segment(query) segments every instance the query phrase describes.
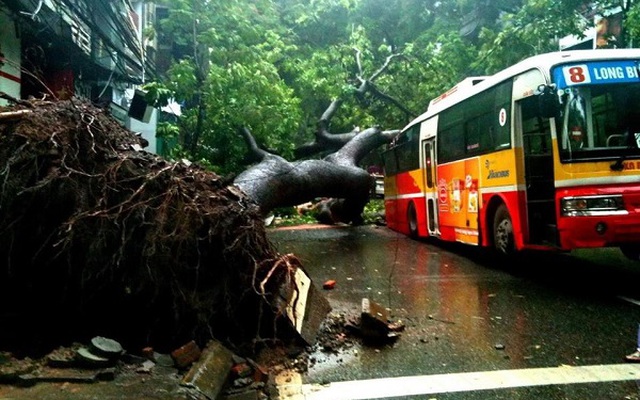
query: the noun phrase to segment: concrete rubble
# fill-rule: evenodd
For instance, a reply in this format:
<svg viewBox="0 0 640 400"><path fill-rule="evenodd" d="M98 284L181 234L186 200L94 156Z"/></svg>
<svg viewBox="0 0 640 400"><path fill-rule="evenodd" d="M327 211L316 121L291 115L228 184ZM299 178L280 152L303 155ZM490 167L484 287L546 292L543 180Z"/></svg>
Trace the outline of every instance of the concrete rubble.
<svg viewBox="0 0 640 400"><path fill-rule="evenodd" d="M267 386L270 376L267 369L249 358L237 356L218 341L212 339L203 350L191 342L169 354L152 353L145 356L126 353L124 350L118 354L112 353L109 359L95 355L97 348L75 344L70 347L60 347L41 360L13 358L10 353L0 353L0 387L7 385L15 387L26 388L43 384L91 384L102 381L112 381L122 386L131 387L134 380L144 383L145 377L158 373L157 368L171 369L174 376L182 376L178 383L181 387L185 399L215 400L254 399L267 399ZM123 398L129 398L127 393L123 393ZM83 391L81 385L75 391ZM4 398L0 388L0 398Z"/></svg>
<svg viewBox="0 0 640 400"><path fill-rule="evenodd" d="M230 400L269 399L269 385L271 376L267 368L250 358L237 355L218 340L210 340L202 349L193 339L167 354L157 353L149 346L133 352L125 350L118 341L97 335L87 343L76 343L72 345L59 347L40 359L18 358L7 352L0 354L0 398L4 398L3 387L26 388L49 384L90 384L98 382L113 381L115 386L132 387L150 377L161 375L165 377L177 377L165 381L181 389L170 391L178 398L205 400ZM322 324L331 308L329 304L302 269L297 269L295 291L280 293L286 316L281 328L289 331L282 335L298 346L307 347L315 343ZM82 385L74 390L83 391Z"/></svg>

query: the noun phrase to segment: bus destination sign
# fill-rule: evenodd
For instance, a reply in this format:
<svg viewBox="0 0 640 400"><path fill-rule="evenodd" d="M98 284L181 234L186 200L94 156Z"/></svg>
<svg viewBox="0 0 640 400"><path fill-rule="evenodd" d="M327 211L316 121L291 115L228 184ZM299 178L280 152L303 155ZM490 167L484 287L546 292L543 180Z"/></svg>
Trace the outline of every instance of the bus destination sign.
<svg viewBox="0 0 640 400"><path fill-rule="evenodd" d="M589 62L578 64L560 66L553 71L554 79L559 88L588 84L606 84L615 83L638 82L640 79L638 68L638 62L633 60L621 60L617 61L595 62Z"/></svg>

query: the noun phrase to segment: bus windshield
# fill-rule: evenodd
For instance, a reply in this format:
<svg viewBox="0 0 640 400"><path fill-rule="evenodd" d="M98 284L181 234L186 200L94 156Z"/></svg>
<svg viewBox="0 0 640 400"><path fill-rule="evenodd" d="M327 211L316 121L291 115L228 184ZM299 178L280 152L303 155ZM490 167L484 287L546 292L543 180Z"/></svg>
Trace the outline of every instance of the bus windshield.
<svg viewBox="0 0 640 400"><path fill-rule="evenodd" d="M611 159L623 156L627 158L640 157L640 83L626 83L622 84L606 84L573 86L559 91L561 106L561 117L557 119L558 140L562 162L569 162L582 160Z"/></svg>

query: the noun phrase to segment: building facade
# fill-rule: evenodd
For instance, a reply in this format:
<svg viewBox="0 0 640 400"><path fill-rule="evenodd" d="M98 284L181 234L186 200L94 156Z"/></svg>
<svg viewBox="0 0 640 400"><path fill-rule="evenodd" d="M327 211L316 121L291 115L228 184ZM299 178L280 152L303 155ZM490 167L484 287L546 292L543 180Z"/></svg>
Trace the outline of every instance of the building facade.
<svg viewBox="0 0 640 400"><path fill-rule="evenodd" d="M155 13L155 4L143 1L117 0L0 0L0 91L20 100L31 97L63 100L75 97L89 100L95 104L110 109L113 116L126 127L141 134L149 142L148 151L155 152L157 111L151 108L150 112L132 113L131 104L137 89L146 82L155 78L155 57L157 45L154 35ZM6 105L8 101L0 99L0 105Z"/></svg>

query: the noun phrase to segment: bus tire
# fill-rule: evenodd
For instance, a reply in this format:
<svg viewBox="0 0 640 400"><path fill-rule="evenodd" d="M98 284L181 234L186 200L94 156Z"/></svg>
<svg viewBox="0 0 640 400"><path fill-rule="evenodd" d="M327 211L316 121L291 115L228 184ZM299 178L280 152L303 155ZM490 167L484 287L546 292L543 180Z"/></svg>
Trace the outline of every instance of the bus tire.
<svg viewBox="0 0 640 400"><path fill-rule="evenodd" d="M503 256L512 256L515 252L515 243L513 231L513 224L507 208L503 203L496 210L494 217L493 230L493 242L494 248L497 252L499 254Z"/></svg>
<svg viewBox="0 0 640 400"><path fill-rule="evenodd" d="M414 239L418 239L418 228L417 215L414 204L415 203L411 202L408 207L407 214L408 228L409 232L409 236Z"/></svg>
<svg viewBox="0 0 640 400"><path fill-rule="evenodd" d="M626 245L622 245L621 244L620 249L624 256L631 260L636 261L640 261L640 244L628 244Z"/></svg>

